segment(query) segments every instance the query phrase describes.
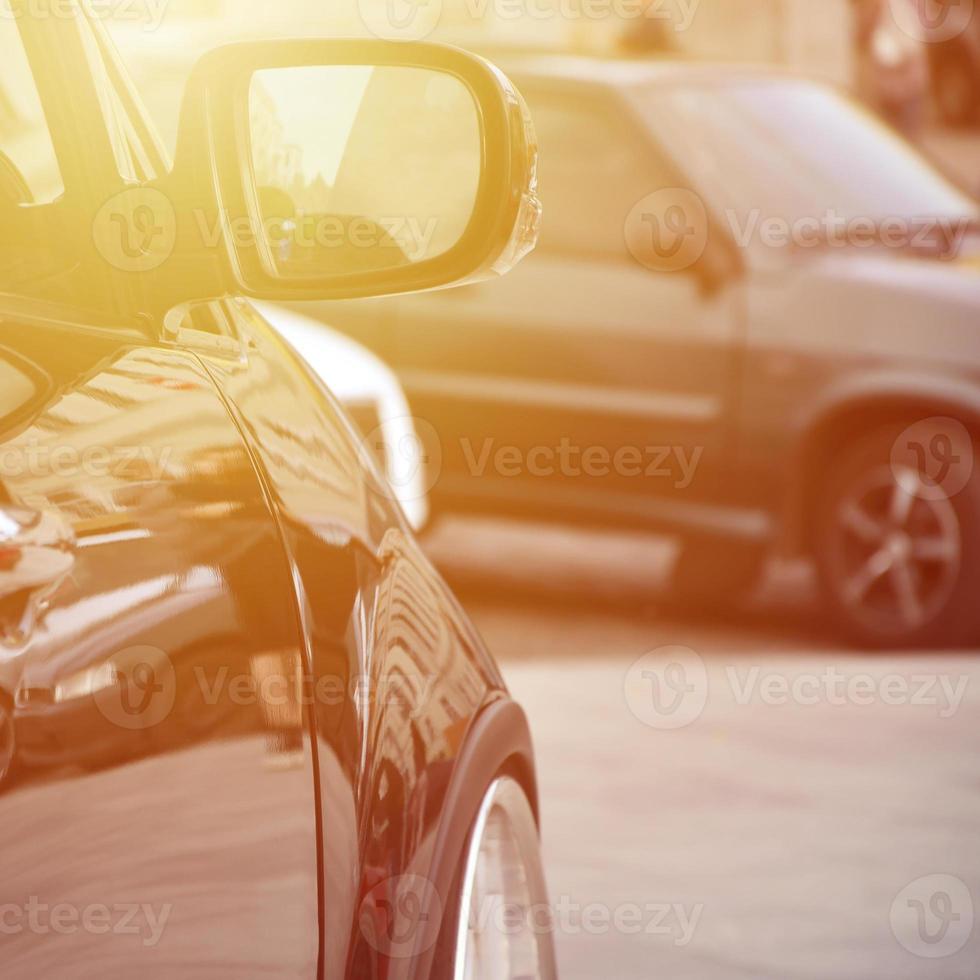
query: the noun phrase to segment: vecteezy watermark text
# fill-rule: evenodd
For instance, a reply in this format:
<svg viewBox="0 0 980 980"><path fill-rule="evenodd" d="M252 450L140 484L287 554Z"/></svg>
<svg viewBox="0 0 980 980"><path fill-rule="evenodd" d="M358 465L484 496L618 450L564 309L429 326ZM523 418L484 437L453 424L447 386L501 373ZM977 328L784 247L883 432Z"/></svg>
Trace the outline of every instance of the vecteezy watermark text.
<svg viewBox="0 0 980 980"><path fill-rule="evenodd" d="M453 21L458 21L461 17L471 23L508 22L544 22L557 21L594 23L605 21L620 23L644 20L655 21L679 33L689 30L695 19L702 0L463 0L462 4L453 5ZM442 25L444 0L358 0L361 20L369 31L379 37L420 40L429 36Z"/></svg>
<svg viewBox="0 0 980 980"><path fill-rule="evenodd" d="M161 27L171 0L88 0L87 7L91 15L101 20L110 20L116 22L142 24L142 29L148 33ZM79 14L78 0L22 0L12 4L5 0L0 0L0 19L63 20L75 19Z"/></svg>
<svg viewBox="0 0 980 980"><path fill-rule="evenodd" d="M237 707L262 706L276 708L296 704L304 706L336 707L345 703L352 703L362 708L372 706L401 707L414 719L423 714L435 676L394 674L373 678L366 675L353 675L349 678L333 675L319 675L315 679L278 670L262 673L235 673L223 665L209 676L206 669L198 665L193 672L203 704L212 707L224 702Z"/></svg>
<svg viewBox="0 0 980 980"><path fill-rule="evenodd" d="M83 474L94 477L114 477L121 480L132 480L147 478L159 482L163 477L172 454L172 447L155 448L148 446L105 446L91 445L81 449L70 446L46 444L33 440L25 443L0 448L0 476L9 479L27 476L41 478L50 476L65 477Z"/></svg>
<svg viewBox="0 0 980 980"><path fill-rule="evenodd" d="M680 729L692 724L703 715L711 694L725 693L738 708L760 704L765 706L836 707L905 706L930 709L941 719L949 719L959 711L969 687L969 676L926 672L906 674L895 672L877 675L866 672L848 672L831 665L817 672L768 669L755 665L742 669L730 665L710 676L704 659L689 647L669 646L649 651L633 663L623 681L626 704L634 716L645 725L660 730Z"/></svg>
<svg viewBox="0 0 980 980"><path fill-rule="evenodd" d="M55 702L64 703L91 696L100 712L111 723L126 730L147 730L167 721L175 705L180 684L185 693L194 692L190 702L197 710L222 706L240 709L258 708L265 712L312 707L335 707L350 703L362 710L369 708L392 708L415 719L423 714L432 695L435 675L394 671L375 676L323 674L312 677L304 673L298 653L267 654L251 658L248 671L234 670L224 663L210 667L197 663L179 680L174 661L164 650L149 646L135 646L118 651L107 660L66 679L54 689Z"/></svg>
<svg viewBox="0 0 980 980"><path fill-rule="evenodd" d="M200 211L195 211L194 220L205 247L218 248L226 238L240 248L254 248L259 240L275 247L301 253L305 250L368 250L379 249L398 250L410 261L419 262L428 255L439 223L438 217L398 215L372 217L328 215L307 215L301 212L290 216L265 216L260 223L247 216L232 217L224 210L213 218Z"/></svg>
<svg viewBox="0 0 980 980"><path fill-rule="evenodd" d="M42 902L38 896L31 896L24 904L8 903L0 905L0 936L15 936L25 934L40 936L51 935L68 936L80 934L140 937L144 948L154 948L159 944L173 910L172 904L163 904L159 908L147 903L88 904L83 906L67 902L52 904Z"/></svg>
<svg viewBox="0 0 980 980"><path fill-rule="evenodd" d="M822 214L801 216L791 220L781 216L767 216L758 208L743 214L733 209L726 209L726 219L736 244L744 249L757 242L765 247L778 249L791 247L802 250L820 248L869 248L877 246L894 249L933 248L943 256L955 256L971 226L971 219L964 217L934 217L912 218L889 216L879 219L866 216L850 216L828 209Z"/></svg>
<svg viewBox="0 0 980 980"><path fill-rule="evenodd" d="M569 936L583 935L602 936L611 934L652 936L668 939L677 947L685 947L691 943L704 911L704 903L690 905L674 902L628 902L613 906L599 902L581 903L564 894L553 904L527 905L503 902L498 899L485 899L470 911L470 926L480 933L495 932L509 937L527 931L537 934L556 933Z"/></svg>
<svg viewBox="0 0 980 980"><path fill-rule="evenodd" d="M676 490L687 489L693 483L704 452L703 447L663 446L623 446L613 450L603 446L578 446L565 436L556 446L541 445L526 449L511 445L498 445L495 439L487 438L477 446L467 438L462 439L460 445L469 474L474 477L482 477L489 471L506 478L515 478L523 476L546 478L558 476L577 478L581 477L602 478L614 475L627 478L671 479Z"/></svg>

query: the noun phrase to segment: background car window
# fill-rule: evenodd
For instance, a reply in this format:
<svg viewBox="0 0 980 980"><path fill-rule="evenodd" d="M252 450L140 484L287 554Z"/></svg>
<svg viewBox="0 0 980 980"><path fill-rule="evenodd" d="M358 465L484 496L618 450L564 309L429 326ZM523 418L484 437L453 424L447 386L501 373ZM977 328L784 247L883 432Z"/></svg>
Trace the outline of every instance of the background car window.
<svg viewBox="0 0 980 980"><path fill-rule="evenodd" d="M639 100L649 125L667 136L704 192L738 215L744 228L751 209L792 222L831 211L846 218L882 220L896 216L976 216L976 205L922 157L876 119L829 88L804 81L791 83L782 78L777 84L766 80L746 80L723 88L713 85L650 89Z"/></svg>
<svg viewBox="0 0 980 980"><path fill-rule="evenodd" d="M62 176L33 74L23 46L16 20L11 16L4 0L0 0L0 155L0 204L47 204L57 199L64 191ZM23 187L29 192L29 200L24 200Z"/></svg>
<svg viewBox="0 0 980 980"><path fill-rule="evenodd" d="M540 184L545 212L540 248L549 251L606 255L612 257L628 256L624 235L624 224L633 206L645 196L671 183L665 166L657 160L654 150L639 139L615 104L603 101L527 93L538 136L540 155Z"/></svg>

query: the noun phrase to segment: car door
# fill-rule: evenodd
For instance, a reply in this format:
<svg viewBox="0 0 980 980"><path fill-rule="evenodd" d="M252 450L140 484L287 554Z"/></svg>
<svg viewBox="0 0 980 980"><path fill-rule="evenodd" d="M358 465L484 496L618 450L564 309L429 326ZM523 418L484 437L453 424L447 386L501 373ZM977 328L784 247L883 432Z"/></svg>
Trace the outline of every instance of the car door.
<svg viewBox="0 0 980 980"><path fill-rule="evenodd" d="M683 501L709 498L724 467L726 416L736 347L737 295L731 284L708 284L698 264L669 273L653 271L631 255L625 243L631 224L649 232L642 202L654 193L684 184L613 90L519 79L534 118L540 145L540 185L544 214L541 245L511 276L449 293L404 298L398 306L395 356L415 414L434 425L441 438L441 474L433 493L504 505L646 520L656 499Z"/></svg>
<svg viewBox="0 0 980 980"><path fill-rule="evenodd" d="M70 319L70 312L8 297L0 305L0 699L14 749L13 765L0 791L0 939L3 976L174 977L192 966L195 977L315 977L319 946L316 803L310 730L297 691L305 667L295 599L282 541L242 438L201 360L190 351Z"/></svg>
<svg viewBox="0 0 980 980"><path fill-rule="evenodd" d="M398 509L395 492L371 467L371 450L318 379L247 302L236 298L223 306L249 356L246 362L204 355L248 437L278 513L299 596L310 669L310 701L315 716L322 830L324 917L324 976L391 977L414 976L415 960L406 954L415 936L401 935L401 919L392 918L393 904L413 903L396 892L430 863L451 772L472 719L502 680L443 582L422 555Z"/></svg>

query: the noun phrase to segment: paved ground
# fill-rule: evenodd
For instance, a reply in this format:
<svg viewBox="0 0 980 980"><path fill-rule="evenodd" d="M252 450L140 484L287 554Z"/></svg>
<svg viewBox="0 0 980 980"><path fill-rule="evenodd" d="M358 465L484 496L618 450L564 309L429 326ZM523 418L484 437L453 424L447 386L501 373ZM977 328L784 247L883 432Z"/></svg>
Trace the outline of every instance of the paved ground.
<svg viewBox="0 0 980 980"><path fill-rule="evenodd" d="M578 535L471 522L440 527L429 547L455 583L531 717L538 749L550 884L560 919L559 952L564 980L652 978L760 978L974 980L980 975L980 927L974 929L972 901L980 907L980 656L973 652L867 656L844 648L820 623L804 569L780 568L746 612L726 618L705 611L684 617L656 589L669 567L670 549L654 539Z"/></svg>

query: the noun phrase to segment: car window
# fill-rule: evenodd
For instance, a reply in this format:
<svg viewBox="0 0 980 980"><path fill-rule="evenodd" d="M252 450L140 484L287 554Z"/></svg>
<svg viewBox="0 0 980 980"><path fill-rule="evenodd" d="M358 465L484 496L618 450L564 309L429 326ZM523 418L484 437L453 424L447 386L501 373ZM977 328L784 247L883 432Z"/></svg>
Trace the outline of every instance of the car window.
<svg viewBox="0 0 980 980"><path fill-rule="evenodd" d="M665 166L657 157L655 150L638 135L625 112L610 100L583 98L528 92L527 96L538 135L540 158L540 183L545 216L539 248L546 251L571 252L615 257L628 256L624 233L625 222L634 205L645 196L672 183Z"/></svg>
<svg viewBox="0 0 980 980"><path fill-rule="evenodd" d="M746 227L753 211L792 222L830 214L846 219L940 216L976 217L976 205L910 146L869 113L830 88L802 80L764 79L728 81L724 87L714 83L654 87L639 94L638 103L649 124L669 140L700 189Z"/></svg>
<svg viewBox="0 0 980 980"><path fill-rule="evenodd" d="M48 204L59 198L65 192L62 176L34 76L22 42L18 25L6 5L6 0L0 0L0 207L12 204Z"/></svg>

